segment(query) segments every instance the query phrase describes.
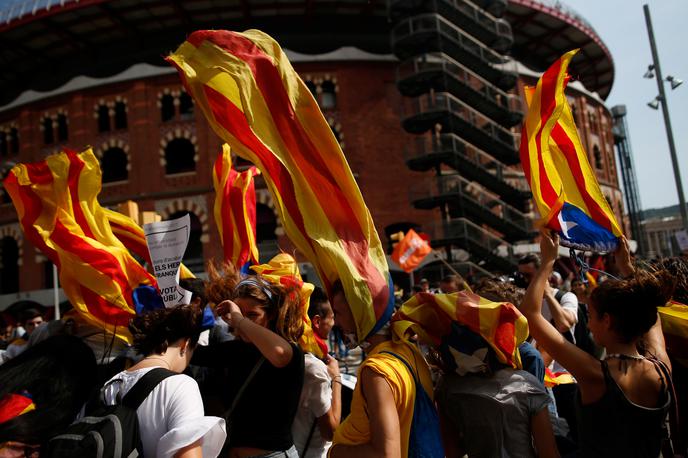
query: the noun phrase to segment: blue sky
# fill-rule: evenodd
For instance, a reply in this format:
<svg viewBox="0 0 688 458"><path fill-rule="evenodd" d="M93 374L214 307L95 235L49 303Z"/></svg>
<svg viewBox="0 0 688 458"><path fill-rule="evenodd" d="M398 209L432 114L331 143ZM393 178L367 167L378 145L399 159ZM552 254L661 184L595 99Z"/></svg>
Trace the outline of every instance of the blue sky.
<svg viewBox="0 0 688 458"><path fill-rule="evenodd" d="M649 3L663 76L672 75L687 82L672 92L666 82L668 103L683 183L684 195L688 189L688 62L686 48L688 41L688 0L564 0L565 4L573 8L590 22L610 50L615 62L615 81L610 95L607 100L608 108L621 103L627 105L627 116L642 205L645 209L678 204L678 199L661 110L651 110L646 104L654 98L658 92L655 80L644 79L643 75L652 59L642 4Z"/></svg>

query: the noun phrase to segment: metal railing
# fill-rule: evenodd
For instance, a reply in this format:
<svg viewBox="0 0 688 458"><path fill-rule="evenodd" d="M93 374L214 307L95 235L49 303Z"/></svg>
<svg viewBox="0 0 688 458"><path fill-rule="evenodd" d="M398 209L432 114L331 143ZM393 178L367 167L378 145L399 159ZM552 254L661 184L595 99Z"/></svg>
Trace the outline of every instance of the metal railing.
<svg viewBox="0 0 688 458"><path fill-rule="evenodd" d="M456 134L442 134L438 135L429 133L418 137L404 148L405 156L405 160L418 159L430 154L435 154L449 152L460 152L461 156L474 166L493 176L496 179L502 181L504 174L508 167L481 149L464 140Z"/></svg>
<svg viewBox="0 0 688 458"><path fill-rule="evenodd" d="M426 233L430 236L431 240L463 239L473 244L478 245L495 256L505 258L515 263L516 261L512 245L465 218L458 218L447 221L436 222L424 227Z"/></svg>
<svg viewBox="0 0 688 458"><path fill-rule="evenodd" d="M532 231L532 218L503 201L496 195L488 191L478 184L456 174L437 176L433 182L417 182L409 188L410 201L416 201L436 197L455 195L473 202L486 211L490 212L496 217L501 219L506 223L517 227L522 231L527 233Z"/></svg>
<svg viewBox="0 0 688 458"><path fill-rule="evenodd" d="M494 51L462 31L453 24L438 14L429 13L412 17L405 20L396 25L392 31L392 41L396 42L413 35L424 32L438 32L450 39L467 51L483 61L487 65L506 63L509 59Z"/></svg>
<svg viewBox="0 0 688 458"><path fill-rule="evenodd" d="M470 106L451 94L444 92L432 92L413 99L404 99L406 117L409 118L429 112L440 111L448 111L460 118L465 122L470 124L488 135L494 140L515 151L518 150L520 142L520 134L512 132Z"/></svg>
<svg viewBox="0 0 688 458"><path fill-rule="evenodd" d="M397 67L397 81L405 79L424 72L445 71L465 86L470 88L481 95L490 102L509 111L523 113L523 106L520 96L508 93L500 89L446 54L437 52L414 57L403 62Z"/></svg>
<svg viewBox="0 0 688 458"><path fill-rule="evenodd" d="M501 20L492 15L471 2L466 0L438 0L449 5L450 7L460 11L487 30L497 35L504 36L512 36L512 30L509 23L504 20Z"/></svg>

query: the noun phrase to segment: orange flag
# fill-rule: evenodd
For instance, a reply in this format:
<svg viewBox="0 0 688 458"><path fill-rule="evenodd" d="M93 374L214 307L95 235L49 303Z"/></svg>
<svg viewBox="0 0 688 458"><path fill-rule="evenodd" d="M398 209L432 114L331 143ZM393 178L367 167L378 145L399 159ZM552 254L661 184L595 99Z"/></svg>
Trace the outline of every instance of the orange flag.
<svg viewBox="0 0 688 458"><path fill-rule="evenodd" d="M395 247L391 257L405 272L409 273L415 269L432 250L427 241L423 239L411 228L403 239Z"/></svg>

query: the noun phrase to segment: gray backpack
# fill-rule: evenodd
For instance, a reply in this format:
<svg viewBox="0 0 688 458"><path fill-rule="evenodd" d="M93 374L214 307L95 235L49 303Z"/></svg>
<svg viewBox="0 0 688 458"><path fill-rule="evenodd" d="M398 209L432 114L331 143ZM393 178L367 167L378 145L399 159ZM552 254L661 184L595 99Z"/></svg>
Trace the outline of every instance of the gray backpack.
<svg viewBox="0 0 688 458"><path fill-rule="evenodd" d="M68 427L64 433L54 437L48 441L45 452L40 455L52 458L131 458L143 456L137 412L139 406L160 382L177 373L161 368L155 368L144 375L131 389L117 405L107 406L100 401L89 415L78 420Z"/></svg>

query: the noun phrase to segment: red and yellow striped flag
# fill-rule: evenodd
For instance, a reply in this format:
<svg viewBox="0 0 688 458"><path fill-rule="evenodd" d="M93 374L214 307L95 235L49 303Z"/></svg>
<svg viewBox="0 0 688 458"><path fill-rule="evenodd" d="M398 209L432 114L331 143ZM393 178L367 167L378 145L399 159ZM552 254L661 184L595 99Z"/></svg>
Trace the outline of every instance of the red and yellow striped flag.
<svg viewBox="0 0 688 458"><path fill-rule="evenodd" d="M153 266L150 258L150 254L144 232L142 228L128 216L116 211L105 208L103 208L104 214L107 218L113 233L122 243L128 250L147 262L149 266ZM180 279L195 278L195 275L182 263L180 266Z"/></svg>
<svg viewBox="0 0 688 458"><path fill-rule="evenodd" d="M134 312L132 290L140 285L155 285L155 279L139 265L125 247L113 233L104 210L96 200L101 188L101 173L98 161L90 149L80 154L69 151L50 156L46 160L31 164L19 164L13 168L3 183L17 211L20 223L27 238L58 267L60 281L65 293L76 310L90 323L106 330L125 340L130 341L127 325Z"/></svg>
<svg viewBox="0 0 688 458"><path fill-rule="evenodd" d="M258 264L259 258L258 249L256 243L256 199L254 177L260 173L256 167L252 166L248 169L240 173L232 168L230 146L225 143L215 162L213 172L213 183L216 195L214 206L214 215L223 248L225 261L229 262L239 270L249 261L254 265Z"/></svg>
<svg viewBox="0 0 688 458"><path fill-rule="evenodd" d="M261 170L275 203L275 207L287 235L301 253L315 266L328 291L336 280L341 280L346 297L356 321L359 341L383 326L392 314L394 304L386 258L372 219L339 145L311 93L292 67L279 45L271 37L257 30L250 30L243 33L224 31L196 31L167 59L177 67L187 91L195 100L216 132L236 153L252 162Z"/></svg>
<svg viewBox="0 0 688 458"><path fill-rule="evenodd" d="M579 137L571 110L566 98L565 91L569 78L567 71L569 63L578 50L574 50L565 54L550 67L539 80L535 89L527 88L528 112L523 124L520 151L523 169L533 194L533 199L541 216L540 224L556 231L560 234L562 245L584 250L599 251L614 251L622 232L610 207L602 192Z"/></svg>
<svg viewBox="0 0 688 458"><path fill-rule="evenodd" d="M308 313L310 302L310 297L314 289L314 285L303 281L301 276L295 259L290 255L286 253L280 253L271 259L267 264L255 265L249 268L273 284L288 286L293 286L299 288L302 313L302 317L304 325L304 331L299 341L299 345L304 352L309 352L321 359L326 355L328 350L327 344L314 333Z"/></svg>
<svg viewBox="0 0 688 458"><path fill-rule="evenodd" d="M521 362L518 347L529 335L527 320L513 304L505 302L493 302L468 291L462 291L451 294L418 293L402 305L398 313L394 316L394 320L405 320L416 324L412 328L424 340L438 346L443 338L451 333L451 323L455 321L481 336L492 348L501 362L520 368Z"/></svg>

